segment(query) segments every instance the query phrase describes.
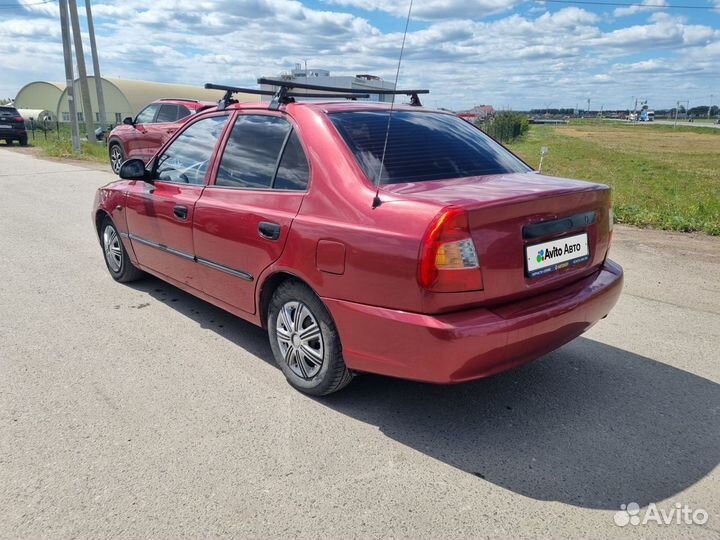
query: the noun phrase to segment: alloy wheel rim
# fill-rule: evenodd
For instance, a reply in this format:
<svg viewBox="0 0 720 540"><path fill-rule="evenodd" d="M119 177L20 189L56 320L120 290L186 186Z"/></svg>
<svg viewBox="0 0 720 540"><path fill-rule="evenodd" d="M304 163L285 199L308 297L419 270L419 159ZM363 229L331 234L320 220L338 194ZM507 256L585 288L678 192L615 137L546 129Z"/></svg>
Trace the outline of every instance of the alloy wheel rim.
<svg viewBox="0 0 720 540"><path fill-rule="evenodd" d="M103 244L106 261L113 272L118 273L122 267L122 251L119 237L117 231L111 226L109 225L105 227L103 234Z"/></svg>
<svg viewBox="0 0 720 540"><path fill-rule="evenodd" d="M111 150L111 162L113 171L117 173L119 171L122 159L121 151L117 146L113 146Z"/></svg>
<svg viewBox="0 0 720 540"><path fill-rule="evenodd" d="M276 338L284 361L295 375L305 380L309 380L318 374L322 367L324 356L324 345L322 335L318 321L306 305L298 301L291 301L286 303L280 308L276 323Z"/></svg>

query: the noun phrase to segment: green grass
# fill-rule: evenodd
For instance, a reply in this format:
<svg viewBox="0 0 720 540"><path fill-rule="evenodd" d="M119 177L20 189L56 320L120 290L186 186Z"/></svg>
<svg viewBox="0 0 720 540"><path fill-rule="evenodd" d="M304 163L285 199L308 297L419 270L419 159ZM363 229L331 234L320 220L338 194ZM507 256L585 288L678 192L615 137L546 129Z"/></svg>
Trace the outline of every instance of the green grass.
<svg viewBox="0 0 720 540"><path fill-rule="evenodd" d="M70 138L70 133L69 128L61 126L59 134L57 131L47 132L47 137L40 131L36 130L34 138L31 133L28 133L28 144L39 149L43 155L50 157L78 159L105 163L109 162L106 146L102 143L90 144L86 140L81 140L81 150L79 154L73 153Z"/></svg>
<svg viewBox="0 0 720 540"><path fill-rule="evenodd" d="M720 131L711 128L635 125L605 121L588 121L562 126L532 125L528 135L508 146L533 167L538 167L540 147L548 146L550 150L543 163L543 173L551 175L589 180L610 185L613 189L614 208L617 221L638 226L680 231L703 231L712 235L720 235Z"/></svg>

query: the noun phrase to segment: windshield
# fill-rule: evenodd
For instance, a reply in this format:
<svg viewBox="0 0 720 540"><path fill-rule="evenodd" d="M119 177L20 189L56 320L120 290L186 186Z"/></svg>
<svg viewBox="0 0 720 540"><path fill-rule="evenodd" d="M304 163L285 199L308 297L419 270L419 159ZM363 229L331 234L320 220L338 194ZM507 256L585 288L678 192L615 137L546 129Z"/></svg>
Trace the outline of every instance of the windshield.
<svg viewBox="0 0 720 540"><path fill-rule="evenodd" d="M394 111L391 118L384 161L381 171L382 154L385 143L389 111L334 112L328 116L351 150L367 177L374 183L387 184L425 181L530 171L528 167L503 147L478 129L461 119L449 114L407 111Z"/></svg>

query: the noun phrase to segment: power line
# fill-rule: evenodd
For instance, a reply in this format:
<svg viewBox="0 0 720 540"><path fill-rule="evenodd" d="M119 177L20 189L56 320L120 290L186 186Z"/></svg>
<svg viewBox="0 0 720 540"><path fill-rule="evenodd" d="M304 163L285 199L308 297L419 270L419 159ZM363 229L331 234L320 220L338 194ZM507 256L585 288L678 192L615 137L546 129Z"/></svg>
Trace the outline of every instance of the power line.
<svg viewBox="0 0 720 540"><path fill-rule="evenodd" d="M717 7L704 5L681 5L671 4L673 5L655 4L629 3L613 2L607 2L588 0L535 0L536 2L543 3L547 2L550 3L590 5L617 7L635 7L652 8L675 9L689 9L712 10L718 9Z"/></svg>

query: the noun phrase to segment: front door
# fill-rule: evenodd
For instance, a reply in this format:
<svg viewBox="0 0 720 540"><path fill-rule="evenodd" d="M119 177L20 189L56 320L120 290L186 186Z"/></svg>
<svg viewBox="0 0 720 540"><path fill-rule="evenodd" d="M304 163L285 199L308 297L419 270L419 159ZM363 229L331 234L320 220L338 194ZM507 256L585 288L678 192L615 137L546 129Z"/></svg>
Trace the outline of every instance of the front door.
<svg viewBox="0 0 720 540"><path fill-rule="evenodd" d="M254 313L256 308L254 299L257 279L264 270L281 256L292 222L298 212L308 184L309 166L298 135L283 113L252 114L244 113L237 116L224 149L215 166L216 172L196 205L194 224L194 239L198 265L204 292L245 311Z"/></svg>
<svg viewBox="0 0 720 540"><path fill-rule="evenodd" d="M127 158L139 158L146 161L152 156L148 156L146 148L147 142L146 138L147 130L147 126L151 126L159 109L159 104L153 103L144 108L136 117L132 126L125 138L125 145L127 153Z"/></svg>
<svg viewBox="0 0 720 540"><path fill-rule="evenodd" d="M196 204L205 186L207 173L215 148L227 120L227 114L221 114L203 118L190 124L161 152L154 164L153 171L154 183L138 182L129 190L126 205L128 230L134 251L141 265L178 281L197 288L197 272L193 242L193 222Z"/></svg>

